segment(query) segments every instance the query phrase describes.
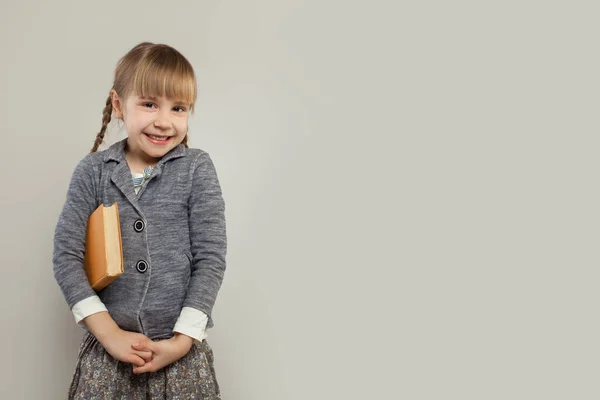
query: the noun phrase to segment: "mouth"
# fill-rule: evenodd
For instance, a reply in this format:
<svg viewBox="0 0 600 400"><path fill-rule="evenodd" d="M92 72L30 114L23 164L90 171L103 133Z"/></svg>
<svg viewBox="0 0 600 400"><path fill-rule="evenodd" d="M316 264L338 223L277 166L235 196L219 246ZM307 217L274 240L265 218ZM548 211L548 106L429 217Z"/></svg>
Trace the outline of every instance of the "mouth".
<svg viewBox="0 0 600 400"><path fill-rule="evenodd" d="M144 134L148 139L150 142L155 144L162 145L169 143L172 139L174 137L170 136L152 135L145 133Z"/></svg>

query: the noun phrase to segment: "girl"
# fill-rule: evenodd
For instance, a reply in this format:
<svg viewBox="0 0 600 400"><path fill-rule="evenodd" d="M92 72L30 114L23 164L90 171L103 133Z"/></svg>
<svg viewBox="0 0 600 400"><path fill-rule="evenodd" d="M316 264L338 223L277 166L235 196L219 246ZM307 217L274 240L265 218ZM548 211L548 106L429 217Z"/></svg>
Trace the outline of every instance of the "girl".
<svg viewBox="0 0 600 400"><path fill-rule="evenodd" d="M78 163L70 182L65 203L56 226L54 241L54 276L78 324L86 330L80 346L78 360L69 391L69 399L162 399L166 398L221 399L214 368L213 353L206 340L206 329L213 327L212 310L223 279L226 263L226 246L225 205L214 165L207 151L187 147L188 118L196 100L196 78L192 67L186 58L170 46L145 42L132 48L118 63L112 88L104 109L102 125L91 152ZM97 294L90 286L83 268L87 219L100 204L110 205L118 202L125 272ZM128 137L103 151L97 152L112 114L124 122Z"/></svg>

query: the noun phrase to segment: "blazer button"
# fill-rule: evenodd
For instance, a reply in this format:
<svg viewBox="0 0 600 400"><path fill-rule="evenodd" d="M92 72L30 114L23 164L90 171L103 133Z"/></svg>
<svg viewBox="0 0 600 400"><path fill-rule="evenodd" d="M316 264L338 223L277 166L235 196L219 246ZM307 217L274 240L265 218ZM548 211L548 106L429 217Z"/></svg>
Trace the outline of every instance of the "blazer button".
<svg viewBox="0 0 600 400"><path fill-rule="evenodd" d="M148 267L147 261L141 260L137 262L136 267L138 271L138 272L143 273L147 271Z"/></svg>
<svg viewBox="0 0 600 400"><path fill-rule="evenodd" d="M139 219L134 222L134 230L137 232L142 232L145 227L145 222L141 219Z"/></svg>

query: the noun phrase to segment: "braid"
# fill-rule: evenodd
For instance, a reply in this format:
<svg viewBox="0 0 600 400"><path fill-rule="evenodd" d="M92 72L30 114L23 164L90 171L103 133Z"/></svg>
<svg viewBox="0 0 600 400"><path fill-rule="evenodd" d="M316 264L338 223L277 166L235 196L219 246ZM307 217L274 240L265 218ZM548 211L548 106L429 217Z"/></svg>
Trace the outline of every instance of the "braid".
<svg viewBox="0 0 600 400"><path fill-rule="evenodd" d="M111 119L112 109L113 109L111 95L107 99L105 107L103 111L102 126L101 130L97 135L95 140L94 145L90 152L92 153L97 151L98 148L103 141L105 133L107 126Z"/></svg>

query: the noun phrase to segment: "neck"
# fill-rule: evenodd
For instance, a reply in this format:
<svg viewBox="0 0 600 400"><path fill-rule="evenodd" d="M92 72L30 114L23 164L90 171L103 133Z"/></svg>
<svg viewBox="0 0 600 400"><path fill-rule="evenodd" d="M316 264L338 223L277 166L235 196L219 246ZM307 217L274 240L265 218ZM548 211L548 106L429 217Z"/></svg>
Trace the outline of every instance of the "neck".
<svg viewBox="0 0 600 400"><path fill-rule="evenodd" d="M136 152L132 151L127 140L127 144L125 148L125 157L130 168L134 172L142 172L148 166L154 167L160 160L160 158L156 158L150 157L145 153L139 154Z"/></svg>

